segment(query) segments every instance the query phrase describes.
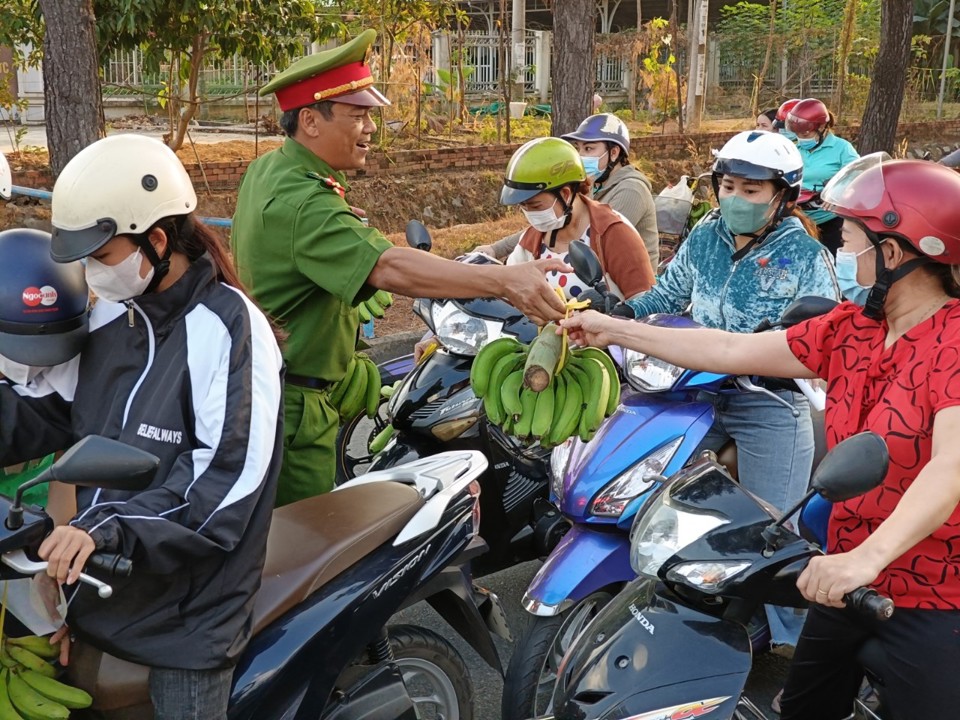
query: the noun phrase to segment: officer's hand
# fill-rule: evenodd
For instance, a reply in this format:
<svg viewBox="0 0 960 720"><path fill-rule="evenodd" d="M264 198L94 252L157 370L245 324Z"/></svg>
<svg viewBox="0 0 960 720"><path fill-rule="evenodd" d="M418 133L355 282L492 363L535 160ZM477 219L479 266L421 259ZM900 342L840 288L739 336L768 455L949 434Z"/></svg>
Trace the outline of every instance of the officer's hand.
<svg viewBox="0 0 960 720"><path fill-rule="evenodd" d="M57 526L53 531L42 543L38 552L40 558L48 562L47 574L61 584L65 583L69 585L76 582L88 558L96 549L94 540L85 530L69 525Z"/></svg>
<svg viewBox="0 0 960 720"><path fill-rule="evenodd" d="M568 331L570 341L581 347L591 346L601 348L605 348L612 342L611 331L619 321L592 310L586 310L575 314L560 323L561 327L556 330L559 335L564 329Z"/></svg>
<svg viewBox="0 0 960 720"><path fill-rule="evenodd" d="M505 281L505 297L514 306L536 323L542 325L553 320L558 320L564 316L566 308L551 285L547 282L544 276L547 272L554 271L569 273L573 269L557 258L552 258L503 267L503 272L507 274Z"/></svg>

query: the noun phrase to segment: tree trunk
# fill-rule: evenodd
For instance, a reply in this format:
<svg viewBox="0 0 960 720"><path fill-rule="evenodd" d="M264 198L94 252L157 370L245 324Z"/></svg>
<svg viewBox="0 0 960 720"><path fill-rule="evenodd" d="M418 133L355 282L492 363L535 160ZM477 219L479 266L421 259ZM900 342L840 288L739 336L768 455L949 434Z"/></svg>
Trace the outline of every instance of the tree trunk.
<svg viewBox="0 0 960 720"><path fill-rule="evenodd" d="M551 73L553 86L552 135L557 136L574 131L582 120L591 113L596 77L596 65L594 51L595 19L596 6L594 0L565 0L554 3L554 50L552 54Z"/></svg>
<svg viewBox="0 0 960 720"><path fill-rule="evenodd" d="M85 147L104 136L101 92L95 30L95 21L92 0L38 0L46 27L43 44L43 71L46 132L51 166L54 175L58 175L70 159Z"/></svg>
<svg viewBox="0 0 960 720"><path fill-rule="evenodd" d="M841 35L838 62L838 86L836 96L836 118L837 124L842 124L844 111L846 79L848 75L849 55L851 51L858 11L859 0L848 0L845 11Z"/></svg>
<svg viewBox="0 0 960 720"><path fill-rule="evenodd" d="M913 8L913 0L888 0L882 4L881 17L881 38L857 145L861 154L883 151L892 152L895 146L897 126L904 95L906 79L910 60Z"/></svg>

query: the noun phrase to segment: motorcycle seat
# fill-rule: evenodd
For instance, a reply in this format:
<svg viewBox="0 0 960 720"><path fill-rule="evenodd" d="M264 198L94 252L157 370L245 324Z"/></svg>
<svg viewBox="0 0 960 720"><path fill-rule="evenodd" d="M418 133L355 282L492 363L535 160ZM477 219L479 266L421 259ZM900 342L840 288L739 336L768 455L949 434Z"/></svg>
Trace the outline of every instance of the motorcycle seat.
<svg viewBox="0 0 960 720"><path fill-rule="evenodd" d="M343 488L336 492L302 500L276 509L273 513L260 589L255 599L253 614L253 633L257 633L283 614L304 600L329 581L396 536L425 502L414 487L396 482L378 482Z"/></svg>

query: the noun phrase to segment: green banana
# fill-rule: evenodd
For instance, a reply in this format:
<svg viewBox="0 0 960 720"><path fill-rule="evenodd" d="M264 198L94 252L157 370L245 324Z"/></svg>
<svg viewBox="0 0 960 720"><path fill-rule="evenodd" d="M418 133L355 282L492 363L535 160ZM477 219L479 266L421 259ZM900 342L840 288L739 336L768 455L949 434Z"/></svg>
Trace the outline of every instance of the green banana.
<svg viewBox="0 0 960 720"><path fill-rule="evenodd" d="M366 323L372 320L372 316L367 306L366 302L361 302L357 307L361 323Z"/></svg>
<svg viewBox="0 0 960 720"><path fill-rule="evenodd" d="M572 374L569 378L564 378L566 395L558 419L554 421L549 438L549 442L556 445L565 441L577 431L583 407L583 392L580 384Z"/></svg>
<svg viewBox="0 0 960 720"><path fill-rule="evenodd" d="M365 410L368 418L372 418L376 417L380 402L381 396L381 380L379 370L370 358L364 358L364 363L367 374L365 393Z"/></svg>
<svg viewBox="0 0 960 720"><path fill-rule="evenodd" d="M387 308L391 306L394 302L392 294L382 289L378 289L373 296L382 307Z"/></svg>
<svg viewBox="0 0 960 720"><path fill-rule="evenodd" d="M8 654L6 643L0 644L0 665L6 668L13 668L18 666L18 663Z"/></svg>
<svg viewBox="0 0 960 720"><path fill-rule="evenodd" d="M373 318L382 318L386 315L384 309L376 299L373 297L364 301L368 311Z"/></svg>
<svg viewBox="0 0 960 720"><path fill-rule="evenodd" d="M402 380L397 380L394 384L390 385L382 385L380 389L380 395L384 398L388 399L392 397L401 384Z"/></svg>
<svg viewBox="0 0 960 720"><path fill-rule="evenodd" d="M81 709L89 707L92 703L92 697L82 689L70 686L55 679L44 676L29 670L25 670L20 673L20 678L40 694L53 701L61 704L69 709Z"/></svg>
<svg viewBox="0 0 960 720"><path fill-rule="evenodd" d="M370 442L369 449L372 454L376 454L382 451L386 446L395 431L393 425L388 423Z"/></svg>
<svg viewBox="0 0 960 720"><path fill-rule="evenodd" d="M524 356L522 352L512 353L501 357L494 366L492 371L488 378L489 390L484 397L484 407L489 420L497 425L502 425L504 418L504 412L501 399L500 389L507 376L522 365Z"/></svg>
<svg viewBox="0 0 960 720"><path fill-rule="evenodd" d="M485 397L490 383L491 374L496 364L503 356L516 351L523 347L517 340L511 337L503 337L495 340L482 347L475 358L472 366L470 380L476 397Z"/></svg>
<svg viewBox="0 0 960 720"><path fill-rule="evenodd" d="M46 660L38 656L32 652L21 647L13 646L9 646L8 651L11 657L18 663L26 668L48 676L49 677L54 677L56 673L52 665Z"/></svg>
<svg viewBox="0 0 960 720"><path fill-rule="evenodd" d="M603 365L610 380L610 392L604 415L608 417L615 411L619 404L621 387L619 374L615 365L609 354L597 348L587 347L573 353L578 357L583 359L588 358L592 358L598 361Z"/></svg>
<svg viewBox="0 0 960 720"><path fill-rule="evenodd" d="M536 405L531 426L531 432L534 438L540 439L549 434L553 417L555 401L555 393L554 384L551 384L538 394Z"/></svg>
<svg viewBox="0 0 960 720"><path fill-rule="evenodd" d="M531 434L531 428L536 408L538 394L528 388L524 388L521 393L520 398L522 406L522 410L517 419L513 434L519 438L528 438Z"/></svg>
<svg viewBox="0 0 960 720"><path fill-rule="evenodd" d="M583 370L589 377L590 394L586 396L587 406L582 415L579 427L579 433L582 440L589 441L598 429L603 419L610 391L610 381L601 363L594 359L587 358L575 361L576 366Z"/></svg>
<svg viewBox="0 0 960 720"><path fill-rule="evenodd" d="M33 636L15 637L8 637L4 639L7 644L22 647L29 650L38 656L49 659L58 658L60 650L58 645L52 645L47 637L32 635Z"/></svg>
<svg viewBox="0 0 960 720"><path fill-rule="evenodd" d="M8 669L4 668L0 674L0 720L23 720L23 716L15 709L9 697L7 685L7 681Z"/></svg>
<svg viewBox="0 0 960 720"><path fill-rule="evenodd" d="M339 414L344 421L350 420L356 417L364 408L367 379L367 374L363 360L358 358L358 365L356 370L344 395L339 408Z"/></svg>
<svg viewBox="0 0 960 720"><path fill-rule="evenodd" d="M357 358L355 354L349 359L346 371L343 377L334 387L329 398L330 404L335 408L339 408L345 393L348 388L353 376L357 369Z"/></svg>
<svg viewBox="0 0 960 720"><path fill-rule="evenodd" d="M520 414L522 407L520 400L520 393L523 382L523 369L513 371L504 381L499 389L501 400L501 404L504 411L508 416L512 416ZM491 388L492 392L496 388Z"/></svg>
<svg viewBox="0 0 960 720"><path fill-rule="evenodd" d="M70 710L60 703L49 699L38 692L28 684L14 671L8 671L8 691L10 700L17 710L28 720L67 720Z"/></svg>
<svg viewBox="0 0 960 720"><path fill-rule="evenodd" d="M551 420L551 429L555 426L559 420L566 401L566 381L562 374L559 373L554 376L554 390L555 396L553 417Z"/></svg>

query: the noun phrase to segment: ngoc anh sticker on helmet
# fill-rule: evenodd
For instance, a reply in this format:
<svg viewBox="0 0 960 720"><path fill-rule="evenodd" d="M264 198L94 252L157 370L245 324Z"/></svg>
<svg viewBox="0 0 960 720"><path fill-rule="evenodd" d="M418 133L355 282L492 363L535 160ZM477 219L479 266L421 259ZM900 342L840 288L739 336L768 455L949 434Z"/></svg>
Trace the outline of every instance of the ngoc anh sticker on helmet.
<svg viewBox="0 0 960 720"><path fill-rule="evenodd" d="M50 307L56 304L58 298L58 294L55 288L49 285L45 285L39 288L31 286L23 290L22 295L23 304L31 308L35 308L39 306Z"/></svg>

